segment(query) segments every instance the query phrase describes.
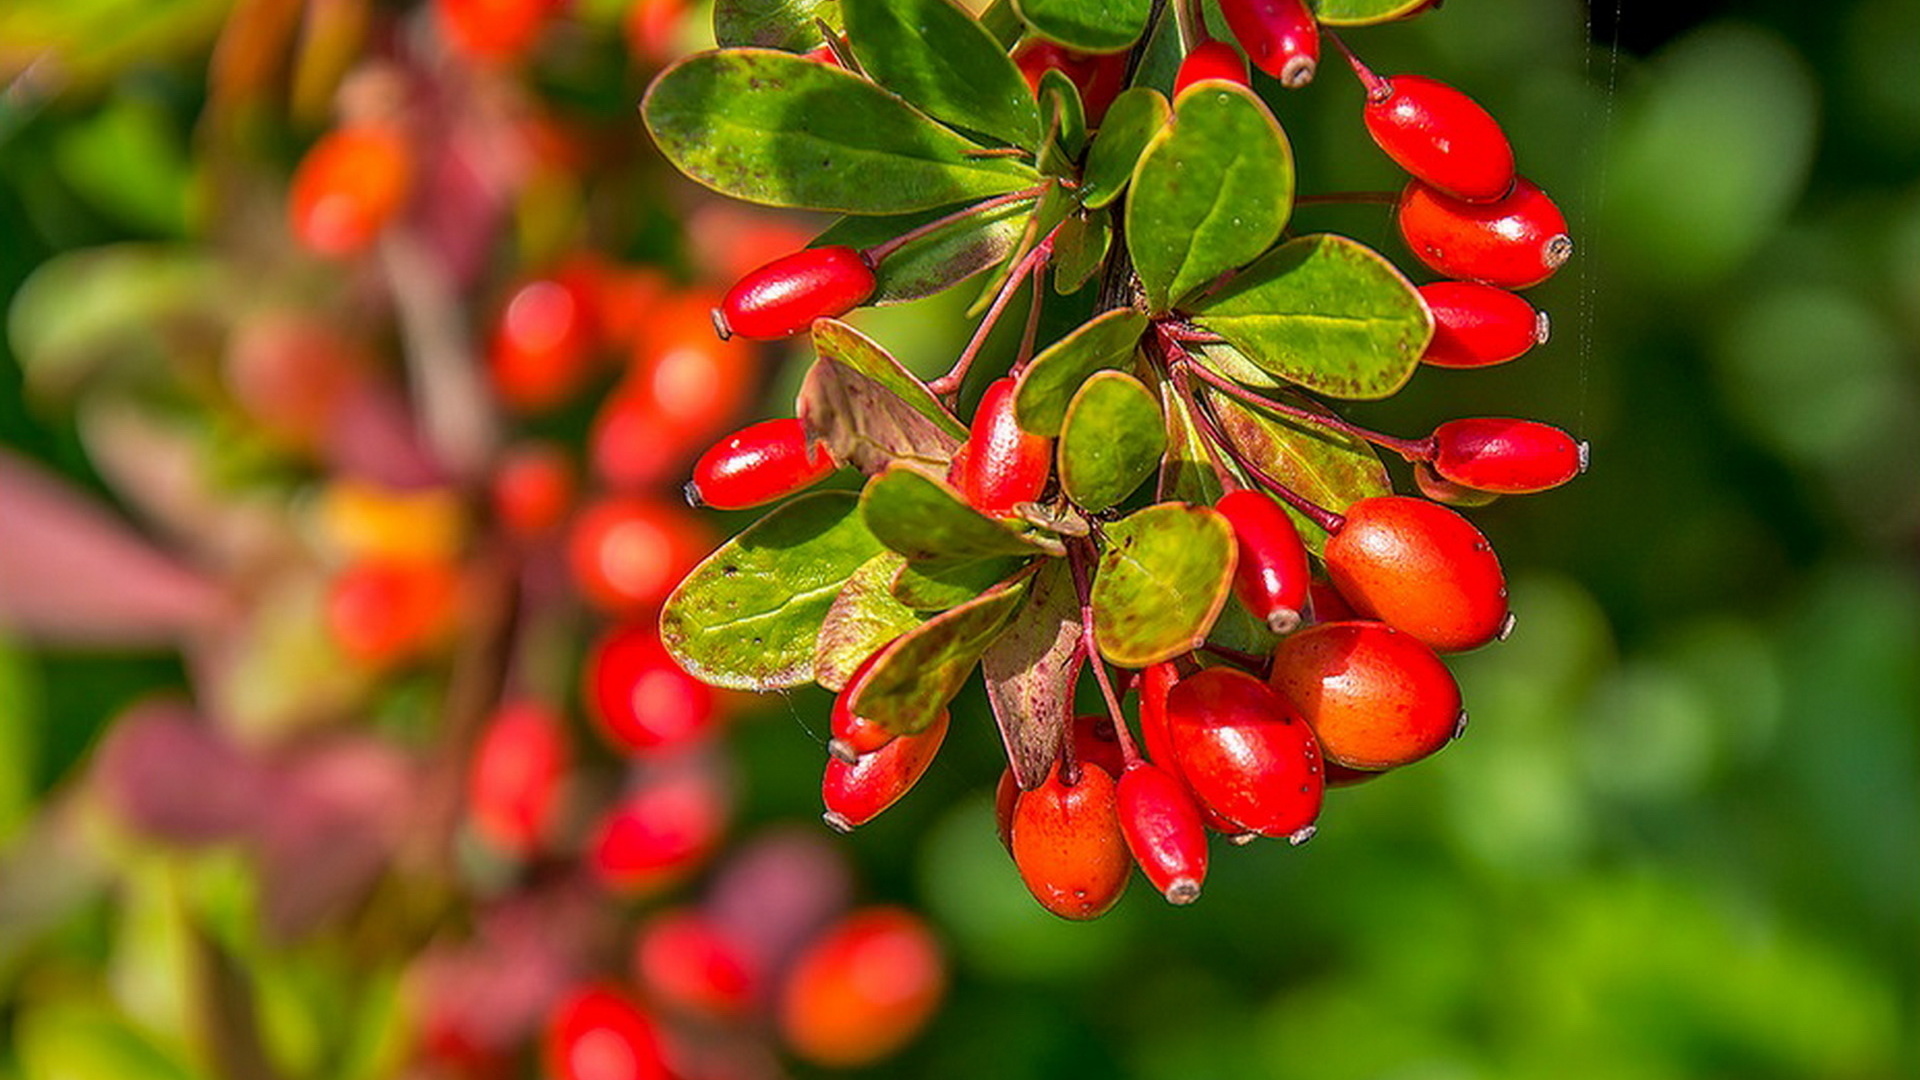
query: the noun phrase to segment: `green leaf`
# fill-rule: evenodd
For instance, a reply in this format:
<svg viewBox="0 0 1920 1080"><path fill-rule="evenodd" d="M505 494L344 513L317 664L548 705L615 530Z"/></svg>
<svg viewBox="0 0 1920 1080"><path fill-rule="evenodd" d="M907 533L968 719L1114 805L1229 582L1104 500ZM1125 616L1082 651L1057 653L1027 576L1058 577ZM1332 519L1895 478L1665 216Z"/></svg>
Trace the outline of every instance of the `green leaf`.
<svg viewBox="0 0 1920 1080"><path fill-rule="evenodd" d="M1167 445L1163 417L1152 392L1130 375L1115 371L1102 371L1089 378L1070 401L1057 446L1060 481L1071 501L1090 513L1098 513L1124 500L1155 470Z"/></svg>
<svg viewBox="0 0 1920 1080"><path fill-rule="evenodd" d="M1035 206L1032 199L1017 200L951 221L911 240L888 253L875 267L876 291L869 303L878 305L899 303L927 297L961 282L1005 260L1014 251L1025 231ZM847 216L816 238L812 246L842 245L864 250L953 214L945 208L904 215L880 217Z"/></svg>
<svg viewBox="0 0 1920 1080"><path fill-rule="evenodd" d="M1201 387L1228 442L1253 463L1315 504L1339 512L1358 499L1392 493L1390 476L1367 441L1303 421L1283 417ZM1325 533L1315 524L1288 508L1303 538L1317 555L1324 547ZM1318 412L1327 412L1302 394L1283 393L1280 400Z"/></svg>
<svg viewBox="0 0 1920 1080"><path fill-rule="evenodd" d="M1136 86L1119 94L1108 110L1088 155L1080 191L1082 204L1090 209L1105 207L1118 199L1155 135L1165 128L1172 116L1172 110L1163 94L1150 88Z"/></svg>
<svg viewBox="0 0 1920 1080"><path fill-rule="evenodd" d="M162 109L153 101L129 96L116 97L87 122L65 129L54 144L54 161L62 179L95 206L142 231L179 235L186 230L193 170L185 152L184 139Z"/></svg>
<svg viewBox="0 0 1920 1080"><path fill-rule="evenodd" d="M804 684L812 679L816 640L826 614L844 583L883 548L868 530L852 493L820 492L787 502L728 542L694 569L670 595L660 618L661 637L679 665L714 686L762 691Z"/></svg>
<svg viewBox="0 0 1920 1080"><path fill-rule="evenodd" d="M22 1080L197 1080L199 1073L139 1033L127 1020L102 1007L68 999L60 999L22 1009L13 1021L14 1051Z"/></svg>
<svg viewBox="0 0 1920 1080"><path fill-rule="evenodd" d="M1223 490L1202 440L1203 435L1185 400L1180 396L1171 380L1156 378L1166 426L1167 448L1163 456L1158 482L1158 497L1162 500L1180 501L1211 506L1222 496Z"/></svg>
<svg viewBox="0 0 1920 1080"><path fill-rule="evenodd" d="M954 488L912 467L896 464L870 480L860 497L863 516L873 535L886 546L913 560L964 561L999 555L1031 555L1037 550L1057 549L1057 542L1050 545L1045 537L1030 533L1024 523L991 519L969 506Z"/></svg>
<svg viewBox="0 0 1920 1080"><path fill-rule="evenodd" d="M1231 525L1212 508L1181 503L1159 503L1108 525L1091 596L1096 641L1104 657L1120 667L1138 668L1188 652L1204 639L1228 597L1237 555Z"/></svg>
<svg viewBox="0 0 1920 1080"><path fill-rule="evenodd" d="M890 588L895 575L908 564L904 558L890 551L881 553L866 562L843 586L830 607L821 625L814 656L814 681L832 691L842 690L860 664L878 649L923 621L918 613L894 599Z"/></svg>
<svg viewBox="0 0 1920 1080"><path fill-rule="evenodd" d="M956 561L908 562L901 566L891 584L892 596L909 608L923 612L943 611L974 598L991 586L1005 579L1018 569L1024 560L1014 556L991 556L983 559Z"/></svg>
<svg viewBox="0 0 1920 1080"><path fill-rule="evenodd" d="M1430 0L1314 0L1313 5L1318 21L1333 26L1362 26L1390 22L1404 17Z"/></svg>
<svg viewBox="0 0 1920 1080"><path fill-rule="evenodd" d="M873 214L903 213L1007 193L1035 185L1039 175L1025 164L1003 157L968 157L978 147L852 72L787 53L760 49L730 49L693 55L669 67L651 85L642 104L643 118L665 157L691 179L733 197L768 205Z"/></svg>
<svg viewBox="0 0 1920 1080"><path fill-rule="evenodd" d="M1022 429L1049 437L1058 436L1072 397L1088 377L1100 369L1120 366L1126 362L1147 326L1147 315L1135 309L1124 308L1107 311L1085 323L1038 354L1022 372L1015 393L1016 418Z"/></svg>
<svg viewBox="0 0 1920 1080"><path fill-rule="evenodd" d="M1049 149L1058 153L1061 160L1047 162L1042 169L1050 174L1071 175L1079 155L1085 148L1088 134L1084 103L1077 86L1066 73L1057 69L1048 69L1042 73L1037 92L1040 114L1045 122L1046 132L1052 136L1052 144Z"/></svg>
<svg viewBox="0 0 1920 1080"><path fill-rule="evenodd" d="M1049 184L1038 200L1032 216L1013 253L988 276L979 295L967 309L966 318L976 318L990 306L1017 266L1036 246L1071 214L1076 204L1075 200L1060 184Z"/></svg>
<svg viewBox="0 0 1920 1080"><path fill-rule="evenodd" d="M1031 150L1037 149L1042 131L1034 97L1008 53L976 19L947 0L841 0L847 31L855 55L869 76L937 120Z"/></svg>
<svg viewBox="0 0 1920 1080"><path fill-rule="evenodd" d="M1035 572L1025 607L980 659L987 693L1016 781L1024 791L1042 783L1057 756L1072 713L1075 677L1082 663L1080 610L1069 567L1064 560L1050 560Z"/></svg>
<svg viewBox="0 0 1920 1080"><path fill-rule="evenodd" d="M954 698L981 657L1019 609L1033 575L1025 572L903 634L885 649L849 704L855 713L898 735L913 734L925 729Z"/></svg>
<svg viewBox="0 0 1920 1080"><path fill-rule="evenodd" d="M822 20L837 33L844 30L839 0L715 0L713 23L717 43L722 46L751 46L803 53L824 43L818 24Z"/></svg>
<svg viewBox="0 0 1920 1080"><path fill-rule="evenodd" d="M820 357L808 371L796 397L795 412L810 433L824 442L837 458L872 476L896 460L908 460L943 469L961 442L958 425L919 381L899 367L892 357L852 328L836 321L820 320L814 326L813 335Z"/></svg>
<svg viewBox="0 0 1920 1080"><path fill-rule="evenodd" d="M968 430L935 397L922 381L908 371L882 347L848 324L835 320L818 320L812 325L811 336L817 355L845 366L873 380L908 403L928 420L957 441L967 438Z"/></svg>
<svg viewBox="0 0 1920 1080"><path fill-rule="evenodd" d="M1220 275L1254 259L1276 241L1289 218L1294 194L1294 170L1290 145L1269 110L1250 90L1225 86L1185 94L1175 105L1174 121L1153 137L1134 172L1125 218L1126 239L1152 310L1165 311Z"/></svg>
<svg viewBox="0 0 1920 1080"><path fill-rule="evenodd" d="M17 290L8 312L8 337L29 389L55 397L70 395L95 374L168 372L178 356L217 349L233 316L232 298L241 286L228 266L199 249L129 244L72 251L44 261Z"/></svg>
<svg viewBox="0 0 1920 1080"><path fill-rule="evenodd" d="M1360 243L1338 235L1320 234L1291 240L1247 269L1198 308L1196 322L1220 334L1262 369L1321 394L1342 399L1375 399L1393 395L1409 380L1433 332L1432 316L1409 281L1386 259Z"/></svg>
<svg viewBox="0 0 1920 1080"><path fill-rule="evenodd" d="M1022 18L1040 35L1082 52L1105 53L1116 52L1132 45L1145 30L1152 5L1151 0L1015 0L1015 6Z"/></svg>
<svg viewBox="0 0 1920 1080"><path fill-rule="evenodd" d="M1102 211L1090 213L1076 213L1065 221L1057 234L1052 262L1053 286L1056 294L1064 296L1073 294L1083 288L1102 270L1113 240L1109 213Z"/></svg>

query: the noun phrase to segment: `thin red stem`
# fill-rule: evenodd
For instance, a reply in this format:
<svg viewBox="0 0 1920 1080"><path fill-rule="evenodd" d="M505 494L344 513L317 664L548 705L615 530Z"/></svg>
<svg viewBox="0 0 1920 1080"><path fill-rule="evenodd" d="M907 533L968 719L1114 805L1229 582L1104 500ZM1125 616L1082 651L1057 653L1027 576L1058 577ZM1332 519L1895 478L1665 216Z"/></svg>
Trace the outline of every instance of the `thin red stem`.
<svg viewBox="0 0 1920 1080"><path fill-rule="evenodd" d="M1314 503L1245 457L1226 439L1215 419L1203 404L1193 410L1207 436L1221 446L1257 482L1330 535L1344 526L1344 517Z"/></svg>
<svg viewBox="0 0 1920 1080"><path fill-rule="evenodd" d="M1015 291L1029 273L1033 272L1051 256L1054 240L1058 230L1058 225L1015 266L963 352L946 374L928 384L931 391L937 395L949 398L957 395L972 364Z"/></svg>
<svg viewBox="0 0 1920 1080"><path fill-rule="evenodd" d="M1219 391L1254 406L1291 418L1356 437L1395 452L1409 462L1430 461L1435 451L1432 438L1413 440L1399 438L1361 427L1332 414L1319 412L1260 395L1188 358L1175 362L1182 368L1190 371Z"/></svg>
<svg viewBox="0 0 1920 1080"><path fill-rule="evenodd" d="M905 245L962 220L1023 200L1036 200L1046 191L1047 183L1036 187L987 199L913 228L889 240L865 249L862 253L868 262L875 265Z"/></svg>
<svg viewBox="0 0 1920 1080"><path fill-rule="evenodd" d="M1393 88L1390 80L1381 77L1359 59L1338 35L1329 28L1324 26L1320 29L1324 35L1331 39L1347 60L1356 76L1362 84L1370 101L1377 102L1385 101L1393 95Z"/></svg>
<svg viewBox="0 0 1920 1080"><path fill-rule="evenodd" d="M1167 347L1167 343L1156 335L1148 341L1148 349L1174 384L1176 390L1189 412L1198 415L1200 407L1184 374L1185 366L1171 364L1164 351ZM1223 493L1231 493L1240 490L1243 486L1222 457L1219 447L1211 440L1204 437L1200 439Z"/></svg>
<svg viewBox="0 0 1920 1080"><path fill-rule="evenodd" d="M1068 562L1074 581L1081 614L1081 648L1105 700L1126 767L1130 768L1141 759L1123 714L1119 699L1098 649L1093 627L1093 614L1088 563L1094 552L1092 543L1086 540L1068 541Z"/></svg>

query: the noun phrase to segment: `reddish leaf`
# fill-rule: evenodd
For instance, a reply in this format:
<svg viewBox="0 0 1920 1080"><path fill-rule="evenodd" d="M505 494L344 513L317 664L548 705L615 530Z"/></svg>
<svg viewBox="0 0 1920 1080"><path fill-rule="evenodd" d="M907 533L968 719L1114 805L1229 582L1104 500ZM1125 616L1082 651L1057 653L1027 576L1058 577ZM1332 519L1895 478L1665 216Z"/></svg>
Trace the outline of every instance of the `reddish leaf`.
<svg viewBox="0 0 1920 1080"><path fill-rule="evenodd" d="M155 548L93 500L20 458L0 452L0 625L41 641L94 645L142 645L167 643L206 625L221 609L220 593L212 581Z"/></svg>

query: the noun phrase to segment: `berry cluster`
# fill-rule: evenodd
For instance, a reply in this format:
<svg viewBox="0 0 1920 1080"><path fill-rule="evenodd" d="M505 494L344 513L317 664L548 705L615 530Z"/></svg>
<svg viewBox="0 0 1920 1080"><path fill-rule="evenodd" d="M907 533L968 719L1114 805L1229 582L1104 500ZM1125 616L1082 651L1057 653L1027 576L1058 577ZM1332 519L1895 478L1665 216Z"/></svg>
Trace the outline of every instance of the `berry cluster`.
<svg viewBox="0 0 1920 1080"><path fill-rule="evenodd" d="M1172 3L1158 25L1084 27L1045 9L971 17L940 0L843 0L844 34L794 27L775 51L737 41L669 68L650 89L643 112L668 160L700 183L747 200L848 214L814 243L743 276L713 313L720 334L769 339L807 333L817 354L790 419L735 433L701 458L688 492L698 501L731 509L777 503L850 466L865 476L858 499L830 491L787 500L681 580L661 615L665 647L686 670L717 685L762 690L814 681L836 692L823 794L829 825L852 830L902 798L930 765L949 729L948 703L978 666L1009 755L998 798L1001 835L1032 894L1055 915L1091 919L1115 903L1136 865L1171 903L1197 898L1208 868L1207 832L1302 842L1314 833L1326 786L1357 783L1432 755L1465 729L1460 692L1441 655L1488 645L1511 628L1505 577L1486 537L1450 506L1557 487L1586 467L1585 444L1531 419L1457 418L1411 440L1358 427L1326 404L1392 395L1422 364L1466 369L1511 361L1545 339L1546 319L1514 291L1545 282L1572 252L1565 221L1539 188L1519 175L1500 125L1466 94L1422 75L1376 76L1299 0L1222 0L1230 40L1212 36L1197 4ZM1293 232L1294 212L1364 194L1297 195L1287 136L1249 83L1249 63L1293 91L1314 78L1323 35L1344 52L1367 93L1358 128L1412 177L1394 203L1399 234L1418 262L1445 278L1416 288L1381 254L1344 235ZM913 299L985 272L978 327L945 375L922 381L839 318L863 305ZM994 327L1028 289L1027 323L1005 372L981 384L967 421L957 408ZM1345 25L1387 22L1427 6L1387 1L1343 5ZM733 93L741 135L700 123L692 104ZM1424 498L1395 494L1378 449L1405 460ZM1091 672L1105 711L1075 717L1082 670ZM1074 327L1043 342L1042 326Z"/></svg>

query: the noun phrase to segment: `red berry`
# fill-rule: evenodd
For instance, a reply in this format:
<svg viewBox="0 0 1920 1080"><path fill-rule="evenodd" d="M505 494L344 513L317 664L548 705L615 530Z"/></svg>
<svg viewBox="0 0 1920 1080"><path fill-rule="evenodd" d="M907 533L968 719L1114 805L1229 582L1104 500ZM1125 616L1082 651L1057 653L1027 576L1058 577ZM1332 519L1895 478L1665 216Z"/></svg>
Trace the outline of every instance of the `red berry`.
<svg viewBox="0 0 1920 1080"><path fill-rule="evenodd" d="M1431 463L1435 472L1445 480L1482 491L1503 494L1523 494L1545 490L1562 484L1583 472L1587 463L1587 446L1556 427L1534 421L1503 418L1468 418L1443 423L1432 435L1435 451Z"/></svg>
<svg viewBox="0 0 1920 1080"><path fill-rule="evenodd" d="M538 538L554 531L563 521L574 500L575 482L573 467L565 451L556 445L547 443L526 443L508 448L495 468L491 492L494 517L506 532L521 539Z"/></svg>
<svg viewBox="0 0 1920 1080"><path fill-rule="evenodd" d="M468 806L474 829L484 839L506 853L522 855L538 847L549 833L569 761L568 745L560 720L544 707L528 700L503 705L487 725L475 750L468 778Z"/></svg>
<svg viewBox="0 0 1920 1080"><path fill-rule="evenodd" d="M1268 685L1244 671L1219 667L1203 670L1175 685L1168 695L1167 709L1175 756L1182 775L1199 801L1243 831L1301 842L1308 837L1321 806L1324 784L1319 750L1311 730Z"/></svg>
<svg viewBox="0 0 1920 1080"><path fill-rule="evenodd" d="M1426 757L1448 744L1460 724L1461 694L1453 677L1438 655L1415 638L1377 621L1346 621L1314 625L1284 639L1274 653L1272 684L1299 712L1316 734L1326 760L1356 769L1378 770L1398 767Z"/></svg>
<svg viewBox="0 0 1920 1080"><path fill-rule="evenodd" d="M509 407L524 412L543 411L568 401L584 386L600 342L593 284L582 272L572 272L531 279L518 285L507 300L494 327L488 357L490 377L497 396Z"/></svg>
<svg viewBox="0 0 1920 1080"><path fill-rule="evenodd" d="M882 645L858 665L836 698L829 715L830 742L829 751L833 757L848 764L854 764L861 756L877 751L895 740L895 734L876 723L852 712L851 702L857 691L863 687L885 649Z"/></svg>
<svg viewBox="0 0 1920 1080"><path fill-rule="evenodd" d="M1363 120L1374 141L1393 160L1414 177L1455 198L1471 202L1492 202L1507 194L1515 181L1512 147L1496 120L1469 96L1442 82L1416 75L1383 76L1370 87Z"/></svg>
<svg viewBox="0 0 1920 1080"><path fill-rule="evenodd" d="M590 434L590 459L596 473L610 484L625 487L651 485L682 472L684 460L732 423L758 391L760 373L753 347L744 340L724 341L716 338L706 317L713 298L700 294L690 294L653 306L653 318L635 344L628 373L602 405Z"/></svg>
<svg viewBox="0 0 1920 1080"><path fill-rule="evenodd" d="M1181 782L1190 795L1192 790L1181 773L1178 759L1174 749L1166 702L1170 691L1180 678L1179 669L1172 660L1149 665L1141 674L1140 695L1140 727L1147 757ZM1194 798L1195 803L1207 828L1224 833L1239 833L1244 831Z"/></svg>
<svg viewBox="0 0 1920 1080"><path fill-rule="evenodd" d="M1494 202L1472 203L1453 198L1416 179L1404 189L1396 214L1401 235L1413 253L1438 274L1513 289L1522 289L1545 282L1571 255L1574 247L1561 212L1539 188L1523 178L1516 178L1511 192Z"/></svg>
<svg viewBox="0 0 1920 1080"><path fill-rule="evenodd" d="M1416 487L1423 497L1454 507L1470 508L1488 505L1498 500L1499 494L1482 491L1459 484L1439 476L1428 462L1416 461L1413 465L1413 474Z"/></svg>
<svg viewBox="0 0 1920 1080"><path fill-rule="evenodd" d="M1304 0L1222 0L1221 11L1232 33L1254 66L1278 80L1290 90L1308 85L1316 72L1320 51L1319 25Z"/></svg>
<svg viewBox="0 0 1920 1080"><path fill-rule="evenodd" d="M1487 284L1443 280L1418 287L1434 318L1434 334L1420 360L1437 367L1458 368L1485 367L1513 360L1549 338L1550 324L1547 315L1516 294Z"/></svg>
<svg viewBox="0 0 1920 1080"><path fill-rule="evenodd" d="M1011 767L1004 767L996 787L995 796L996 828L1001 842L1011 856L1011 832L1013 816L1020 790Z"/></svg>
<svg viewBox="0 0 1920 1080"><path fill-rule="evenodd" d="M757 995L760 976L748 951L728 936L709 918L692 909L674 909L657 914L641 927L635 942L634 965L636 976L651 998L673 1009L701 1016L727 1019L745 1013Z"/></svg>
<svg viewBox="0 0 1920 1080"><path fill-rule="evenodd" d="M728 813L727 799L716 778L704 767L690 767L644 778L641 785L608 810L594 828L588 843L587 862L602 882L621 890L648 890L671 883L686 875L716 849L724 830Z"/></svg>
<svg viewBox="0 0 1920 1080"><path fill-rule="evenodd" d="M1184 782L1169 771L1145 762L1138 761L1122 775L1117 788L1117 814L1128 849L1147 877L1171 904L1185 904L1197 899L1208 868L1207 830L1199 809Z"/></svg>
<svg viewBox="0 0 1920 1080"><path fill-rule="evenodd" d="M1125 51L1103 54L1080 53L1042 38L1030 38L1013 49L1012 57L1033 92L1038 95L1041 78L1047 70L1061 70L1079 90L1087 123L1097 125L1113 101L1125 87L1127 55Z"/></svg>
<svg viewBox="0 0 1920 1080"><path fill-rule="evenodd" d="M612 627L593 648L583 666L584 682L583 694L588 712L611 744L629 753L648 753L682 746L708 733L721 716L720 703L711 687L682 670L670 656L651 622L637 622Z"/></svg>
<svg viewBox="0 0 1920 1080"><path fill-rule="evenodd" d="M925 773L936 756L948 728L948 714L942 710L932 725L917 734L897 737L851 764L830 756L823 777L822 794L827 825L843 833L870 821L903 797Z"/></svg>
<svg viewBox="0 0 1920 1080"><path fill-rule="evenodd" d="M414 164L411 147L397 130L385 126L363 125L339 128L321 137L309 150L293 174L289 194L290 223L294 237L308 249L324 256L345 257L366 250L401 210L412 188Z"/></svg>
<svg viewBox="0 0 1920 1080"><path fill-rule="evenodd" d="M697 459L687 491L690 502L727 511L759 506L791 495L830 475L837 466L824 444L811 445L804 427L798 419L773 419L753 424L721 440Z"/></svg>
<svg viewBox="0 0 1920 1080"><path fill-rule="evenodd" d="M1036 501L1045 489L1052 466L1052 440L1024 431L1017 423L1014 410L1016 381L1009 376L994 381L985 391L972 422L962 492L969 504L988 517L1012 517L1019 503Z"/></svg>
<svg viewBox="0 0 1920 1080"><path fill-rule="evenodd" d="M686 573L700 561L710 547L707 527L686 509L654 498L637 496L606 496L586 508L573 525L567 546L572 577L585 598L601 609L616 614L635 614L659 604Z"/></svg>
<svg viewBox="0 0 1920 1080"><path fill-rule="evenodd" d="M805 249L778 259L742 277L727 293L713 315L716 328L723 339L736 334L749 339L770 340L784 338L808 328L815 319L839 317L868 301L876 289L874 268L862 252L844 245Z"/></svg>
<svg viewBox="0 0 1920 1080"><path fill-rule="evenodd" d="M945 479L948 485L963 493L967 490L967 475L970 469L970 445L963 441L954 451L945 474Z"/></svg>
<svg viewBox="0 0 1920 1080"><path fill-rule="evenodd" d="M1358 617L1350 604L1331 583L1323 579L1314 579L1309 586L1310 600L1315 622L1326 622L1346 620Z"/></svg>
<svg viewBox="0 0 1920 1080"><path fill-rule="evenodd" d="M370 557L351 563L332 579L326 600L325 618L334 641L347 656L366 665L380 666L414 659L442 644L452 629L459 601L459 577L455 568L440 558Z"/></svg>
<svg viewBox="0 0 1920 1080"><path fill-rule="evenodd" d="M1297 626L1306 605L1311 575L1306 548L1292 519L1278 501L1264 492L1248 488L1228 493L1214 507L1232 524L1238 550L1233 589L1245 607L1277 633L1287 633Z"/></svg>
<svg viewBox="0 0 1920 1080"><path fill-rule="evenodd" d="M1018 795L1011 828L1011 852L1024 884L1045 909L1063 918L1081 920L1096 918L1112 907L1126 888L1132 863L1118 820L1116 782L1104 769L1090 764L1079 767L1077 782L1069 786L1061 776L1061 766L1057 762L1042 785Z"/></svg>
<svg viewBox="0 0 1920 1080"><path fill-rule="evenodd" d="M1510 619L1505 580L1495 553L1480 531L1455 511L1424 499L1402 496L1379 496L1359 500L1348 508L1343 525L1328 538L1324 558L1332 582L1360 615L1388 623L1442 652L1473 649L1502 635Z"/></svg>
<svg viewBox="0 0 1920 1080"><path fill-rule="evenodd" d="M803 54L806 59L831 67L843 67L837 54L831 44L823 43Z"/></svg>
<svg viewBox="0 0 1920 1080"><path fill-rule="evenodd" d="M921 919L901 908L871 907L854 911L815 939L796 960L781 989L777 1021L782 1038L795 1054L815 1065L838 1069L864 1066L890 1055L914 1037L934 1014L946 989L946 967L940 946Z"/></svg>
<svg viewBox="0 0 1920 1080"><path fill-rule="evenodd" d="M622 992L610 986L598 985L580 989L561 1001L549 1017L544 1044L545 1075L556 1080L671 1080L657 1024Z"/></svg>
<svg viewBox="0 0 1920 1080"><path fill-rule="evenodd" d="M1211 79L1223 80L1245 88L1249 82L1248 61L1231 43L1216 39L1209 39L1198 44L1187 54L1178 70L1174 84L1174 94L1176 98L1194 83Z"/></svg>
<svg viewBox="0 0 1920 1080"><path fill-rule="evenodd" d="M1125 771L1125 760L1112 719L1104 713L1074 716L1070 729L1074 755L1078 763L1098 765L1111 776L1118 777Z"/></svg>
<svg viewBox="0 0 1920 1080"><path fill-rule="evenodd" d="M475 60L494 62L512 60L525 55L535 43L546 22L561 5L551 0L435 0L435 10L449 43L461 53Z"/></svg>

